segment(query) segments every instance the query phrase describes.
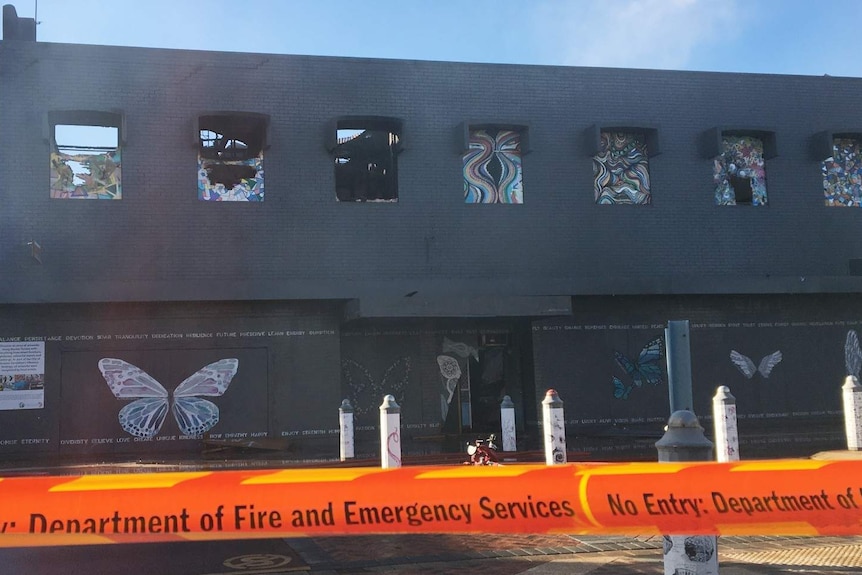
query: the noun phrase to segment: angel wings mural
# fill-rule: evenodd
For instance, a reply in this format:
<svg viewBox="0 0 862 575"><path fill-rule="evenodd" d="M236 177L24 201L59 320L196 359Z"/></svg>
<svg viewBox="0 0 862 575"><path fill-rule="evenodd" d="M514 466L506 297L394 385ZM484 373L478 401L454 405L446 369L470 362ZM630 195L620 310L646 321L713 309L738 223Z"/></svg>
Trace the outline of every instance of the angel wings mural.
<svg viewBox="0 0 862 575"><path fill-rule="evenodd" d="M751 358L740 353L735 350L731 350L730 354L730 358L735 367L748 379L752 379L754 375L758 373L764 378L769 378L770 374L777 364L781 362L783 358L781 351L779 350L762 358L757 365Z"/></svg>

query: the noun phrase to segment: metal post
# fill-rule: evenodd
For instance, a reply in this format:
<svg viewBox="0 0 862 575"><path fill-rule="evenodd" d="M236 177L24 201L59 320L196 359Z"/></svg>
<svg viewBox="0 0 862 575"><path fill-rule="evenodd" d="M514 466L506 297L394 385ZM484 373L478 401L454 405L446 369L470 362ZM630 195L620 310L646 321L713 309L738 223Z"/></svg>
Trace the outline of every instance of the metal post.
<svg viewBox="0 0 862 575"><path fill-rule="evenodd" d="M543 410L543 428L546 465L566 464L566 445L563 403L554 389L548 389L542 402Z"/></svg>
<svg viewBox="0 0 862 575"><path fill-rule="evenodd" d="M678 410L670 416L665 434L656 444L659 462L708 461L712 459L713 444L704 436L703 430L693 412L686 410ZM664 575L718 575L717 537L711 536L664 535Z"/></svg>
<svg viewBox="0 0 862 575"><path fill-rule="evenodd" d="M720 462L739 461L739 440L738 436L736 398L730 392L728 386L719 386L713 399L713 419L715 438L716 459Z"/></svg>
<svg viewBox="0 0 862 575"><path fill-rule="evenodd" d="M516 451L516 432L514 404L509 395L505 395L501 403L500 409L501 419L502 446L503 451L511 452Z"/></svg>
<svg viewBox="0 0 862 575"><path fill-rule="evenodd" d="M355 457L354 424L354 409L348 399L344 399L339 409L340 447L340 460L344 461Z"/></svg>
<svg viewBox="0 0 862 575"><path fill-rule="evenodd" d="M862 449L862 389L856 376L850 375L845 378L845 382L842 387L842 394L845 428L848 450L855 451Z"/></svg>
<svg viewBox="0 0 862 575"><path fill-rule="evenodd" d="M386 395L380 407L381 467L385 469L390 468L401 468L401 460L400 409L393 395Z"/></svg>
<svg viewBox="0 0 862 575"><path fill-rule="evenodd" d="M665 331L666 357L668 376L668 387L671 413L681 410L693 411L689 321L684 319L679 321L669 321Z"/></svg>

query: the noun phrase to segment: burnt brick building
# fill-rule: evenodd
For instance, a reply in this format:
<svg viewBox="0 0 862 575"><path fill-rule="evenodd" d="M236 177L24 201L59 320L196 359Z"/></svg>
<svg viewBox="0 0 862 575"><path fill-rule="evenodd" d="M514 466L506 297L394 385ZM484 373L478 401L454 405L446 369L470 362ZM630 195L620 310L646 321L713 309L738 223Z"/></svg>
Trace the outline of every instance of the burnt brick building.
<svg viewBox="0 0 862 575"><path fill-rule="evenodd" d="M743 442L781 442L771 454L840 445L840 385L859 352L854 333L862 326L862 167L860 163L862 79L846 78L457 63L186 51L35 42L35 25L5 6L0 49L0 262L0 455L12 458L159 456L200 452L202 439L284 440L308 454L337 452L337 407L348 397L356 407L360 454L373 454L377 408L386 392L401 403L405 438L412 441L496 430L502 395L513 397L524 447L538 448L538 404L547 388L556 388L564 401L571 444L593 453L606 437L616 446L660 430L669 413L663 330L668 320L690 319L695 409L707 423L715 387L727 384L738 401ZM795 431L796 435L764 439L760 432ZM199 385L202 374L220 382L215 388Z"/></svg>

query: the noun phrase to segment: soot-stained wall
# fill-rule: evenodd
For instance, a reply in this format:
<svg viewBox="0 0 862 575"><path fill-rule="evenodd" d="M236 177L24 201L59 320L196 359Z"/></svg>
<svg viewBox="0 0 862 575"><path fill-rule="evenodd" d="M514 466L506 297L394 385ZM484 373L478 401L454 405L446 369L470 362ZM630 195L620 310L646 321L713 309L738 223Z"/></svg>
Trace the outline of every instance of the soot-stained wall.
<svg viewBox="0 0 862 575"><path fill-rule="evenodd" d="M862 79L842 78L430 62L185 51L4 41L0 53L0 198L8 217L0 230L0 255L11 273L0 284L0 302L134 301L343 298L419 294L554 295L564 294L761 293L860 291L860 277L848 276L848 260L862 255L857 210L824 206L821 158L811 152L810 141L815 132L856 133ZM51 144L45 118L75 110L122 117L122 199L113 201L52 199L49 193ZM208 202L199 200L199 117L214 113L266 118L264 202ZM334 158L327 147L342 117L389 118L401 123L397 202L337 201ZM594 146L583 138L590 125L625 131L648 125L654 146L649 149L649 205L612 206L595 203ZM519 179L523 204L465 204L464 127L520 129ZM769 206L716 206L713 164L718 150L703 150L704 133L745 134L753 130L774 135L775 148L765 161ZM39 242L41 265L30 256L30 241Z"/></svg>
<svg viewBox="0 0 862 575"><path fill-rule="evenodd" d="M555 387L569 403L571 425L653 425L666 417L666 372L657 339L669 319L691 319L696 410L724 383L738 396L742 421L834 416L842 374L840 350L848 332L862 327L854 295L862 290L862 276L852 274L862 255L858 202L823 202L844 193L838 176L857 172L824 164L835 142L860 134L856 119L862 79L478 64L181 51L3 41L0 47L0 197L6 216L0 229L0 357L29 357L0 382L25 407L0 410L0 453L108 454L129 449L197 450L197 440L181 439L171 394L187 378L213 363L236 359L236 371L223 393L200 397L220 410L211 435L259 434L288 439L310 435L336 439L336 408L345 396L355 401L364 427L387 389L403 399L405 429L421 433L465 426L461 395L467 382L485 404L510 389L526 423L537 421L537 406L546 388ZM51 118L111 118L122 155L122 193L111 200L51 198ZM340 117L398 125L397 201L338 201L333 149ZM715 160L721 153L721 137L761 137L768 204L716 206ZM639 171L638 201L597 204L595 162L602 133L643 135L649 161L619 164ZM256 119L261 162L214 175L201 162L201 116ZM159 428L149 441L134 442L120 420L122 407L140 398L117 398L99 367L104 358L117 368L145 372L167 392L137 406L155 409L152 420L143 412L135 430ZM518 133L517 155L466 161L471 132ZM407 320L345 322L343 303L349 299L361 311L374 299L383 315L450 317L452 324ZM265 176L266 193L238 194L254 201L200 201L201 177L259 191ZM528 314L548 314L548 302L534 296L573 299L572 317L534 321L532 342L524 332ZM488 203L471 201L465 173L491 167ZM242 130L227 139L205 124L224 151L242 149ZM182 404L211 422L213 408L191 400ZM496 315L509 325L482 326L473 315ZM826 150L813 151L814 134L831 134ZM531 312L514 311L517 299L535 301Z"/></svg>

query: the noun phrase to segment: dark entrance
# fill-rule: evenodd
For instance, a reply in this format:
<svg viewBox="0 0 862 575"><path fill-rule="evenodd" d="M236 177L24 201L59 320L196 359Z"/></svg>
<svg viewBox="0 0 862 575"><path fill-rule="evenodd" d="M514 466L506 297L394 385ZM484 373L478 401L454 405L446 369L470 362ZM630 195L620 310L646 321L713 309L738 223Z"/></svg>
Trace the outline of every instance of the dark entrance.
<svg viewBox="0 0 862 575"><path fill-rule="evenodd" d="M509 395L515 404L517 426L523 430L526 402L532 402L534 387L532 380L532 350L529 324L511 325L508 331L479 331L478 336L478 354L468 358L468 368L466 376L461 379L458 392L460 400L457 405L461 432L501 433L500 404L505 395Z"/></svg>
<svg viewBox="0 0 862 575"><path fill-rule="evenodd" d="M508 343L508 337L501 341L494 341L481 347L478 354L478 360L471 357L469 365L469 377L471 390L472 426L473 431L491 432L499 431L500 425L500 402L505 394L506 384L506 377L508 358L511 354Z"/></svg>

